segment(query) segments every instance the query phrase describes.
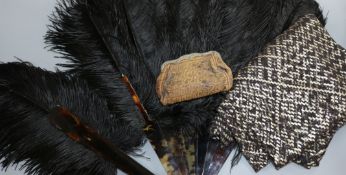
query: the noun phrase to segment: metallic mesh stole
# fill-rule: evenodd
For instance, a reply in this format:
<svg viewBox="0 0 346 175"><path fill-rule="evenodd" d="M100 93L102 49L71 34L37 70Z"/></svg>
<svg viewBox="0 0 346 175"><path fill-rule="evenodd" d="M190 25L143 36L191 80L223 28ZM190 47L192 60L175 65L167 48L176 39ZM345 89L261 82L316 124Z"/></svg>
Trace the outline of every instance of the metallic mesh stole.
<svg viewBox="0 0 346 175"><path fill-rule="evenodd" d="M286 31L266 46L262 52L240 72L234 82L234 89L228 94L226 99L218 109L219 113L214 120L210 129L211 135L225 144L236 142L240 144L242 153L257 172L272 161L276 168L280 168L290 162L294 162L308 168L318 165L329 143L337 129L344 125L346 120L346 50L337 45L314 15L307 15L299 20Z"/></svg>

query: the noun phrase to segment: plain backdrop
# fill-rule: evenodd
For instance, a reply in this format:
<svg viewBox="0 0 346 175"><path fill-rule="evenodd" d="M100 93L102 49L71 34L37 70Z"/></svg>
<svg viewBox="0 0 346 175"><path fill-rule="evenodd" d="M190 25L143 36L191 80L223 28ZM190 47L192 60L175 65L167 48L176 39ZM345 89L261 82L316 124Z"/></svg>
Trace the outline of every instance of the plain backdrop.
<svg viewBox="0 0 346 175"><path fill-rule="evenodd" d="M37 66L51 70L55 70L55 64L64 60L53 58L57 55L48 51L45 47L43 36L47 29L49 23L48 16L52 12L56 2L55 0L0 0L0 62L16 61L16 57L32 63ZM336 175L345 175L346 159L346 126L337 131L319 167L308 170L295 164L291 164L277 171L271 164L256 174L247 162L242 158L239 164L233 169L231 173L235 175L302 175L321 175L325 174ZM325 14L328 18L327 29L338 43L346 48L346 0L317 0L320 4ZM135 158L140 162L156 174L164 175L165 173L150 145L147 144L143 149L146 158ZM6 171L0 171L0 175L22 175L24 171L16 169L13 166ZM230 174L230 162L228 160L219 174L226 175Z"/></svg>

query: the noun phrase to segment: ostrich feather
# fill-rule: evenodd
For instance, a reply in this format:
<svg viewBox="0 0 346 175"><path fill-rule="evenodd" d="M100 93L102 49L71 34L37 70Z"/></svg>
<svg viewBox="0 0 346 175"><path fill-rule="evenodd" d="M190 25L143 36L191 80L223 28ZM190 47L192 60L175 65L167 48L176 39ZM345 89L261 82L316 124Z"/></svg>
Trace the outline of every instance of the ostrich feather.
<svg viewBox="0 0 346 175"><path fill-rule="evenodd" d="M215 110L224 96L220 94L180 103L168 106L164 106L160 103L155 91L155 83L161 66L165 61L175 59L182 55L197 52L203 52L215 50L222 54L224 61L232 68L234 75L272 39L283 31L300 16L309 13L315 13L323 23L323 17L317 3L313 0L247 0L243 1L231 0L210 0L206 1L192 0L145 0L141 1L105 0L101 2L93 0L62 0L51 19L52 24L46 38L47 42L53 50L64 54L64 57L73 63L62 65L83 76L94 89L102 89L101 95L107 97L110 104L114 102L112 95L119 94L111 87L116 78L114 73L107 73L116 69L110 55L114 55L119 63L120 71L128 76L150 116L154 119L166 130L170 130L172 134L181 133L190 134L205 128L208 122L215 114ZM110 50L99 44L100 39L95 33L95 25L90 20L90 15L96 22L97 26L107 38L106 42ZM129 109L134 107L129 105ZM94 53L98 54L96 58Z"/></svg>
<svg viewBox="0 0 346 175"><path fill-rule="evenodd" d="M244 0L240 1L236 0L209 0L205 1L197 0L180 0L176 1L172 0L145 0L141 1L129 0L127 6L130 13L129 19L133 25L133 32L137 37L138 45L143 52L144 59L150 67L155 76L159 75L162 63L168 60L177 58L182 55L194 52L205 52L210 50L214 50L218 51L226 62L232 69L235 74L271 40L281 33L291 24L300 17L310 13L315 14L324 25L325 23L319 5L313 0Z"/></svg>
<svg viewBox="0 0 346 175"><path fill-rule="evenodd" d="M70 72L82 78L87 80L89 86L98 94L107 100L109 109L115 114L121 118L128 121L133 128L137 128L138 132L142 132L144 125L140 112L135 105L129 92L127 87L121 80L123 73L126 73L126 65L119 59L114 61L119 55L114 52L114 48L122 47L111 41L116 40L127 42L127 39L117 38L113 34L117 29L117 25L107 23L109 19L116 19L119 12L115 11L114 14L107 12L114 6L106 4L104 1L98 1L93 4L88 4L89 2L81 0L67 0L62 2L56 7L56 11L52 18L52 24L51 28L54 32L50 31L46 38L56 45L52 48L63 54L63 58L70 59L71 64L63 66L74 68ZM103 14L104 11L105 15L102 16L105 22L100 22L99 13ZM102 10L93 8L93 6L101 6L106 8ZM107 28L102 26L108 24Z"/></svg>
<svg viewBox="0 0 346 175"><path fill-rule="evenodd" d="M63 54L65 58L69 59L73 63L62 65L71 68L71 72L76 73L87 80L95 90L101 88L105 90L98 92L107 98L111 104L113 100L112 94L118 94L111 87L113 81L101 81L104 79L116 81L116 74L102 74L102 72L113 71L115 68L110 55L113 54L119 61L119 69L127 75L137 92L140 98L150 115L159 122L161 127L165 129L169 127L174 132L183 125L192 125L197 126L204 122L203 117L205 114L204 109L197 109L191 112L189 109L181 110L179 106L173 107L166 107L161 105L156 94L155 87L156 79L144 63L142 57L140 48L136 46L136 37L130 32L131 26L126 19L125 5L122 1L116 0L109 0L95 3L94 1L79 1L67 0L61 2L52 18L52 25L46 37L47 42L51 45L52 49ZM103 32L104 36L108 36L107 43L112 50L110 54L100 42L99 35L95 34L95 24ZM200 119L193 122L189 119L192 114L201 116ZM93 52L103 55L95 59ZM95 23L92 23L90 19L90 12ZM185 120L181 120L179 114L184 116ZM100 76L91 73L94 72L99 72ZM132 116L130 120L135 120L136 116ZM175 126L172 120L178 122ZM96 40L98 44L93 44Z"/></svg>
<svg viewBox="0 0 346 175"><path fill-rule="evenodd" d="M27 174L116 174L116 168L113 164L101 158L94 152L66 137L64 133L56 129L49 121L50 111L58 106L62 106L68 109L77 116L79 116L81 121L91 127L96 128L98 133L120 149L128 153L132 153L137 147L142 145L142 139L143 135L134 128L130 127L128 122L113 114L107 107L106 101L93 93L88 87L86 83L74 77L68 76L60 72L56 73L46 71L32 66L27 63L9 63L5 64L0 64L0 153L1 166L6 167L24 161L22 166Z"/></svg>

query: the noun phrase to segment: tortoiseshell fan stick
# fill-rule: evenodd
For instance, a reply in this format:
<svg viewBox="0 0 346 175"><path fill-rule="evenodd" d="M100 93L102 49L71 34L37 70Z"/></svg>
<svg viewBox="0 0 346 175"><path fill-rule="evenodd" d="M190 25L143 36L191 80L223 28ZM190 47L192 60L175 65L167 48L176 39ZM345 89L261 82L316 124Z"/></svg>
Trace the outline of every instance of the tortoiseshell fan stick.
<svg viewBox="0 0 346 175"><path fill-rule="evenodd" d="M107 160L111 161L115 166L119 168L123 171L130 175L152 175L152 173L134 160L121 150L98 134L95 129L83 123L80 118L75 115L69 111L66 107L58 106L52 110L49 116L50 123L54 126L59 130L65 133L69 138L78 143L86 147Z"/></svg>

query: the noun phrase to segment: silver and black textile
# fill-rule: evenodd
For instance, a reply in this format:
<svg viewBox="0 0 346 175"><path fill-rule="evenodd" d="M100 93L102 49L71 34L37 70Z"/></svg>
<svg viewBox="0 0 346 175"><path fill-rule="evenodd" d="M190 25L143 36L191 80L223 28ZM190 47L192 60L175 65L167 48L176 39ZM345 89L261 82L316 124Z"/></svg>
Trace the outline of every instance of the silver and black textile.
<svg viewBox="0 0 346 175"><path fill-rule="evenodd" d="M313 15L308 15L301 18L287 30L273 41L236 76L234 83L234 87L218 109L218 114L212 124L210 131L213 137L225 144L238 143L242 153L257 172L271 161L278 169L290 162L294 162L307 168L318 166L319 162L326 151L328 145L337 129L344 125L346 120L346 51L336 43Z"/></svg>

